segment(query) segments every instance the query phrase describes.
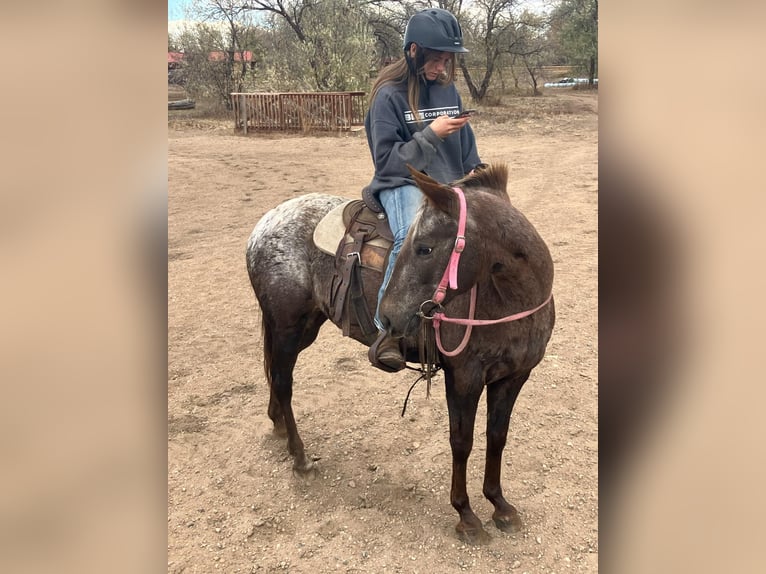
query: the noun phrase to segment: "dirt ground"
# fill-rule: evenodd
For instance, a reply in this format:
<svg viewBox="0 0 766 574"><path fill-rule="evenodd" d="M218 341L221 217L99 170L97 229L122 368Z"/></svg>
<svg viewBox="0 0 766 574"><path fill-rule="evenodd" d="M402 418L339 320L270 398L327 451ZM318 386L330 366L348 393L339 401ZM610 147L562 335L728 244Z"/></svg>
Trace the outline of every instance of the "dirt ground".
<svg viewBox="0 0 766 574"><path fill-rule="evenodd" d="M503 485L507 500L517 507L526 527L513 536L494 528L491 505L481 494L485 440L485 401L481 402L467 479L472 505L493 539L487 546L469 547L455 537L456 514L449 501L451 463L443 379L436 377L429 400L421 383L414 389L405 417L400 416L406 393L415 376L412 372L385 374L368 365L365 347L341 334L330 322L324 325L316 343L301 355L296 368L293 405L307 452L319 458L319 478L306 482L294 477L284 441L273 435L267 414L268 391L262 370L259 310L245 270L245 244L254 225L267 210L296 195L318 191L354 198L371 177L372 167L363 132L331 136L237 135L231 123L169 117L168 410L168 572L422 573L479 572L557 573L598 571L597 410L597 94L569 91L540 97L509 100L504 107L488 109L472 121L483 161L506 161L510 167L509 195L546 241L554 257L557 322L544 360L533 372L515 406L504 459Z"/></svg>

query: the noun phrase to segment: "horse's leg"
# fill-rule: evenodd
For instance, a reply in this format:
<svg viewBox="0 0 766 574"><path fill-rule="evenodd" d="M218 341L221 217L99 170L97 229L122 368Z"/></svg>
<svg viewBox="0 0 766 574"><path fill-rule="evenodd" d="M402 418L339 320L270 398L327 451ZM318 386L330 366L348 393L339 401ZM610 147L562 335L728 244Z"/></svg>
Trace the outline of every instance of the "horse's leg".
<svg viewBox="0 0 766 574"><path fill-rule="evenodd" d="M299 353L313 343L321 326L327 319L325 315L319 312L315 312L310 314L303 331L297 352ZM268 416L273 422L275 434L282 437L287 436L283 413L278 399L274 391L274 387L270 384L270 396L268 408ZM271 350L273 346L272 336L273 328L269 328L264 320L263 329L263 341L265 356L266 377L271 382L271 375L270 368L271 360Z"/></svg>
<svg viewBox="0 0 766 574"><path fill-rule="evenodd" d="M515 401L530 373L526 373L517 377L505 379L489 384L487 388L487 447L483 489L483 495L494 505L493 521L498 528L506 532L518 532L522 527L522 522L516 509L504 499L500 482L503 450L506 444L510 419Z"/></svg>
<svg viewBox="0 0 766 574"><path fill-rule="evenodd" d="M490 537L484 529L481 522L471 508L466 485L467 463L473 444L473 433L477 407L483 388L481 384L473 385L461 380L456 381L456 374L445 368L445 383L450 425L450 442L452 453L452 465L451 504L459 514L460 520L456 527L458 538L470 544L481 544L489 541Z"/></svg>
<svg viewBox="0 0 766 574"><path fill-rule="evenodd" d="M274 327L270 325L265 315L262 315L262 330L264 369L266 378L268 382L270 394L268 409L268 416L272 420L274 427L274 433L282 438L287 435L284 419L281 406L274 389L272 370L272 350L274 347L273 339L274 333Z"/></svg>
<svg viewBox="0 0 766 574"><path fill-rule="evenodd" d="M272 420L274 427L274 433L281 437L286 437L287 433L281 408L278 400L272 386L270 389L270 395L268 409L268 417Z"/></svg>
<svg viewBox="0 0 766 574"><path fill-rule="evenodd" d="M292 396L293 370L299 353L314 341L321 325L326 318L316 311L302 316L287 327L273 328L274 323L264 317L265 325L264 330L267 334L264 338L265 351L267 355L268 376L270 385L270 397L268 413L275 426L275 432L283 432L287 435L288 451L294 458L293 470L297 475L304 476L314 475L316 471L314 463L306 456L303 442L299 435L291 403Z"/></svg>

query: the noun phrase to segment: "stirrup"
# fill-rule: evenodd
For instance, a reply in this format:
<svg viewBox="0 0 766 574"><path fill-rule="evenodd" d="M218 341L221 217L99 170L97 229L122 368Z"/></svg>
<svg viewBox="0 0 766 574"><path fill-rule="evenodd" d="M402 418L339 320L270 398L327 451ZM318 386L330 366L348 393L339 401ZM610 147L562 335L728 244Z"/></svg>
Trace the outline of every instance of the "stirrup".
<svg viewBox="0 0 766 574"><path fill-rule="evenodd" d="M372 365L379 369L389 373L398 372L405 368L405 363L403 355L401 365L397 368L382 362L379 359L380 346L389 336L387 332L383 330L368 351L368 359Z"/></svg>

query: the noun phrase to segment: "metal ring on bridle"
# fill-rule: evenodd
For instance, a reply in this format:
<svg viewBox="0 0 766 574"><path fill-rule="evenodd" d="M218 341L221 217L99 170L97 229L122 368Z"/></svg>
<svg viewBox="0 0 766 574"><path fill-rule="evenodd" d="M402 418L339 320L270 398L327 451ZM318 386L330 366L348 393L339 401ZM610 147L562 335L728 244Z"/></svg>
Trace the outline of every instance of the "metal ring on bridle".
<svg viewBox="0 0 766 574"><path fill-rule="evenodd" d="M423 319L429 320L433 320L433 314L438 310L443 312L443 307L439 304L432 300L425 300L420 306L417 315ZM431 310L432 315L430 316L426 315L423 309L424 305L429 304L429 303L435 305Z"/></svg>

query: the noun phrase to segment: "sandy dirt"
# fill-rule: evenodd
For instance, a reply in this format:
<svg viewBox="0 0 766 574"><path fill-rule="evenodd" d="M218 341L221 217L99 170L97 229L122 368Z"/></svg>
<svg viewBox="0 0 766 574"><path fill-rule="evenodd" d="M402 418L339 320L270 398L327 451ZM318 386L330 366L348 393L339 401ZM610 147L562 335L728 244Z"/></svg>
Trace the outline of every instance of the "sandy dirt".
<svg viewBox="0 0 766 574"><path fill-rule="evenodd" d="M475 548L457 540L454 530L458 515L449 504L451 462L443 378L436 377L429 400L421 383L414 389L405 417L399 416L414 373L385 374L368 365L365 347L341 334L330 322L324 325L316 342L300 356L296 369L293 404L307 452L319 458L320 475L312 482L294 478L284 441L274 435L267 414L268 391L261 364L260 315L245 269L245 244L254 225L267 210L294 196L320 190L353 199L370 179L372 168L363 132L331 136L279 135L237 135L231 124L169 116L168 413L168 572L422 573L479 572L596 572L598 555L597 404L597 94L570 92L515 100L472 119L483 161L506 161L510 167L509 195L546 241L554 257L557 322L546 355L523 389L512 417L502 476L505 497L517 507L526 527L514 536L497 530L491 520L492 506L481 494L485 441L485 400L480 404L468 477L472 505L493 541Z"/></svg>

